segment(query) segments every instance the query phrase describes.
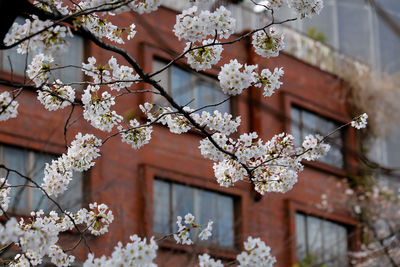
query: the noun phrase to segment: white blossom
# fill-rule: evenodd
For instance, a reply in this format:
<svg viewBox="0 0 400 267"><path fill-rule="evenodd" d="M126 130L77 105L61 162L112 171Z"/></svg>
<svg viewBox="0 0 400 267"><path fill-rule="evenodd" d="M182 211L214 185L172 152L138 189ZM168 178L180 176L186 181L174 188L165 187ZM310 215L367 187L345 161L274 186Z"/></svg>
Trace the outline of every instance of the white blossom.
<svg viewBox="0 0 400 267"><path fill-rule="evenodd" d="M53 61L54 63L54 58L51 56L40 53L35 56L32 60L28 67L27 72L28 77L34 82L36 86L39 86L46 82L50 77L50 69L52 66Z"/></svg>
<svg viewBox="0 0 400 267"><path fill-rule="evenodd" d="M243 71L240 69L244 66L235 59L226 64L222 67L218 77L222 89L225 94L234 95L240 94L243 90L249 87L254 83L257 82L257 73L253 71L257 68L257 65L245 65Z"/></svg>
<svg viewBox="0 0 400 267"><path fill-rule="evenodd" d="M229 135L237 131L237 129L241 122L240 116L236 117L233 121L231 114L227 113L223 114L216 109L212 115L208 112L204 111L200 114L194 113L191 115L194 120L202 126L207 126L210 130L214 130L219 132L225 135Z"/></svg>
<svg viewBox="0 0 400 267"><path fill-rule="evenodd" d="M44 176L42 186L48 194L56 196L66 191L69 184L72 179L73 171L86 171L95 164L93 160L99 156L100 156L98 147L101 145L101 140L90 134L83 135L78 133L68 149L67 154L64 154L56 160L52 160L52 164L46 163L44 171Z"/></svg>
<svg viewBox="0 0 400 267"><path fill-rule="evenodd" d="M192 42L204 40L207 36L218 34L220 38L229 38L230 35L233 34L235 27L235 19L231 17L231 12L224 7L222 5L213 12L206 10L202 10L199 15L196 15L198 9L196 5L190 8L182 11L182 14L177 15L176 19L176 23L173 30L175 34L180 40L185 39Z"/></svg>
<svg viewBox="0 0 400 267"><path fill-rule="evenodd" d="M206 228L205 228L200 232L199 237L202 240L207 240L212 234L212 229L213 221L209 221Z"/></svg>
<svg viewBox="0 0 400 267"><path fill-rule="evenodd" d="M238 260L239 264L238 266L243 267L251 267L255 266L264 267L272 267L276 261L275 257L270 254L270 247L266 246L266 245L260 238L256 238L248 237L248 240L244 243L245 251L238 255L236 259Z"/></svg>
<svg viewBox="0 0 400 267"><path fill-rule="evenodd" d="M122 138L122 142L124 142L130 144L134 149L138 149L149 142L151 138L152 128L152 126L148 126L138 127L140 126L139 122L135 119L134 119L130 121L130 124L131 128L124 130L123 126L118 126L118 129L121 133Z"/></svg>
<svg viewBox="0 0 400 267"><path fill-rule="evenodd" d="M0 216L3 215L3 211L5 212L7 211L10 200L10 190L11 192L10 184L8 184L5 178L0 178L0 208L1 206L0 212Z"/></svg>
<svg viewBox="0 0 400 267"><path fill-rule="evenodd" d="M263 69L259 78L259 83L254 86L259 87L262 85L265 85L263 94L266 98L272 95L277 88L278 90L283 83L279 81L280 77L284 74L284 72L282 68L275 68L273 73L268 69Z"/></svg>
<svg viewBox="0 0 400 267"><path fill-rule="evenodd" d="M302 19L306 17L310 18L315 14L319 14L323 7L323 1L321 0L288 0L288 3L289 7L294 9L298 14L299 18L303 18Z"/></svg>
<svg viewBox="0 0 400 267"><path fill-rule="evenodd" d="M27 52L38 53L43 53L56 54L61 51L66 51L68 47L67 41L65 39L68 35L72 37L72 34L69 28L65 26L54 25L52 20L41 21L36 15L32 15L30 19L26 19L24 24L21 25L15 22L12 26L10 32L6 34L4 41L5 45L11 45L31 35L34 35L32 37L18 45L17 52L20 54L26 54ZM41 33L35 34L41 31ZM48 27L45 31L44 29Z"/></svg>
<svg viewBox="0 0 400 267"><path fill-rule="evenodd" d="M156 256L156 252L158 247L154 239L155 238L151 238L148 244L145 237L143 240L136 235L132 235L130 238L130 242L123 246L121 242L115 247L111 257L107 257L103 256L99 258L94 258L93 254L88 254L88 259L84 262L83 267L98 267L121 266L133 266L154 267L158 266L152 262Z"/></svg>
<svg viewBox="0 0 400 267"><path fill-rule="evenodd" d="M0 121L4 121L9 119L12 118L16 118L18 114L18 110L19 103L11 98L10 93L6 91L0 94Z"/></svg>
<svg viewBox="0 0 400 267"><path fill-rule="evenodd" d="M109 92L105 91L101 93L101 97L99 94L100 87L97 85L95 86L89 85L84 91L82 98L82 102L84 105L84 110L83 115L86 120L90 122L92 126L103 131L110 132L114 126L122 121L122 117L115 112L109 108L115 104L115 99Z"/></svg>
<svg viewBox="0 0 400 267"><path fill-rule="evenodd" d="M194 50L189 52L185 55L187 59L189 65L194 69L198 71L209 69L214 65L218 63L221 57L221 54L223 50L222 45L215 45L209 46L202 48L197 48L191 44L192 43L187 43L185 49L186 52L190 47L195 48ZM202 45L212 44L214 41L213 39L203 40Z"/></svg>
<svg viewBox="0 0 400 267"><path fill-rule="evenodd" d="M269 33L267 33L263 31L258 31L252 35L252 44L255 48L255 52L260 55L267 58L271 57L275 57L279 55L279 51L283 50L285 46L283 41L285 37L281 34L277 32L276 28L272 27L270 28L269 29Z"/></svg>
<svg viewBox="0 0 400 267"><path fill-rule="evenodd" d="M51 87L47 86L43 86L42 89L37 91L38 94L37 99L44 105L47 110L51 111L64 108L70 105L74 101L75 97L75 92L72 87L67 85L63 85L60 80L56 80Z"/></svg>
<svg viewBox="0 0 400 267"><path fill-rule="evenodd" d="M202 267L223 267L223 263L222 265L221 260L217 260L217 261L213 259L207 254L203 254L198 256L199 262L199 266Z"/></svg>
<svg viewBox="0 0 400 267"><path fill-rule="evenodd" d="M353 121L351 121L351 126L357 129L359 129L366 128L367 124L368 115L365 113L364 113L361 115Z"/></svg>

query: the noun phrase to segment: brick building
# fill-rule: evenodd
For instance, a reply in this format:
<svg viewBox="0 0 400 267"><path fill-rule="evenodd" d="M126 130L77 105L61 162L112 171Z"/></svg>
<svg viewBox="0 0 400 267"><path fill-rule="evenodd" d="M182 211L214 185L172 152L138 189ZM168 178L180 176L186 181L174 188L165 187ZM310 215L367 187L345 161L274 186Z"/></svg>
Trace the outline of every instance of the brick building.
<svg viewBox="0 0 400 267"><path fill-rule="evenodd" d="M94 201L106 203L116 216L109 233L101 237L89 237L90 246L97 256L104 253L109 254L118 241L126 242L131 234L137 233L141 236L160 236L174 231L175 216L192 212L203 224L210 219L214 220L214 236L210 242L200 243L193 247L181 246L168 239L161 241L158 260L159 266L192 266L197 258L193 253L205 252L228 261L233 260L247 236L260 237L272 248L272 253L277 259L277 266L290 266L301 260L308 254L316 255L321 262L326 262L331 266L347 266L346 252L357 247L359 237L356 221L349 216L345 206L336 206L331 213L317 208L323 194L329 189L334 197L338 184L348 172L352 172L356 162L351 153L356 149L356 137L353 130L346 128L331 139L332 149L329 155L321 161L307 164L293 190L285 194L271 193L261 196L256 194L249 184L239 183L233 188L223 188L218 185L213 175L212 162L201 157L198 147L202 136L195 131L180 135L171 134L166 127L157 124L150 143L137 151L120 141L119 137L110 139L101 149L102 157L97 160L95 166L80 177L75 177L73 184L62 200L70 209L76 209ZM348 122L351 118L341 80L335 75L323 70L316 64L310 64L286 52L275 58L266 60L255 54L248 38L224 49L223 58L217 66L203 73L191 72L183 61L169 69L164 75L158 77L171 93L182 104L194 98L193 106L199 106L217 102L224 98L218 87L216 78L220 67L232 58L237 58L240 63L258 64L260 68L283 67L285 72L282 88L270 98L264 98L258 88L252 88L217 108L241 116L242 122L238 134L256 131L264 141L285 130L300 139L312 131L326 134L342 123ZM35 91L24 91L18 98L20 105L18 118L0 124L1 162L33 176L41 183L44 163L64 152L64 126L70 110L52 112L46 111L36 98ZM179 41L172 33L176 12L169 8L163 7L149 15L125 14L117 17L121 25L137 24L137 33L133 42L122 45L141 65L147 73L157 70L174 55L183 50L185 43ZM58 59L61 64L79 64L90 56L95 56L99 62L105 63L113 55L80 38L74 38L69 53ZM30 187L22 192L15 191L19 197L12 200L13 214L24 215L29 210L37 208L49 209L51 205L41 198L41 193ZM17 82L23 82L24 61L12 51L2 53L0 78ZM133 94L119 98L115 111L127 118L134 116L140 118L138 104L145 102L163 102L149 94ZM69 129L67 137L69 143L78 131L95 134L104 139L107 135L96 130L80 118ZM66 81L84 79L80 72L72 69L64 69L58 74ZM74 232L63 235L64 242L71 244L77 238ZM78 258L84 259L88 252L84 246L79 246ZM77 107L73 113L71 122L80 116L82 111ZM13 72L11 76L7 55L13 59ZM11 177L12 184L18 184L18 177ZM140 83L135 89L146 89Z"/></svg>

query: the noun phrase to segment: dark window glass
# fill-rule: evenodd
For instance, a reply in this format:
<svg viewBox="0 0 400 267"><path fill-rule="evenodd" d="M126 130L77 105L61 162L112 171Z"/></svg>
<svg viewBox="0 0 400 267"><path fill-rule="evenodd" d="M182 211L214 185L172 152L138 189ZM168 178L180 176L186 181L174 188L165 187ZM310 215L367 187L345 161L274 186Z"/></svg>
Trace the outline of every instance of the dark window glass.
<svg viewBox="0 0 400 267"><path fill-rule="evenodd" d="M55 155L33 151L5 145L0 145L0 162L9 168L17 171L24 175L33 179L37 184L41 185L43 181L45 164L50 163L52 159L57 159ZM8 211L18 214L27 215L30 211L42 209L46 212L56 209L55 205L44 195L40 189L34 187L35 185L11 171L7 181L12 186L16 186L11 189L11 196L10 205ZM75 172L66 192L65 192L54 200L61 204L63 209L72 211L76 211L82 206L83 174ZM6 176L6 172L2 170L2 176ZM24 187L20 185L27 185L30 187Z"/></svg>
<svg viewBox="0 0 400 267"><path fill-rule="evenodd" d="M160 80L160 84L172 95L178 104L183 105L189 104L190 107L195 109L209 105L218 103L226 99L227 97L220 88L218 81L203 74L186 71L176 66L172 66L157 76L155 76L156 80ZM229 100L216 107L209 107L202 110L204 110L212 113L215 109L221 112L230 112L230 105ZM155 71L163 68L166 64L155 59L153 63L153 68ZM154 98L154 102L161 105L166 105L165 100L164 100L156 96Z"/></svg>
<svg viewBox="0 0 400 267"><path fill-rule="evenodd" d="M340 126L339 124L333 121L320 116L314 113L301 109L297 107L292 107L291 111L292 123L291 122L292 133L295 138L295 143L299 146L301 145L305 137L310 134L318 134L324 136L330 133ZM321 158L320 161L331 165L339 168L343 168L344 163L343 154L343 131L337 131L336 133L330 136L327 140L331 147L331 148L326 156Z"/></svg>
<svg viewBox="0 0 400 267"><path fill-rule="evenodd" d="M347 230L345 226L326 220L317 217L301 214L303 213L296 213L296 234L297 256L299 262L305 259L305 258L312 259L313 264L319 266L325 264L324 266L331 267L343 267L348 266L347 250L348 246L348 241Z"/></svg>
<svg viewBox="0 0 400 267"><path fill-rule="evenodd" d="M177 231L176 219L177 215L182 217L191 212L196 218L196 222L205 226L209 220L213 220L213 235L207 242L217 245L231 248L234 244L234 198L229 196L206 190L171 182L155 179L154 184L153 231L158 234L168 234ZM196 240L199 233L198 231L191 231L191 238Z"/></svg>

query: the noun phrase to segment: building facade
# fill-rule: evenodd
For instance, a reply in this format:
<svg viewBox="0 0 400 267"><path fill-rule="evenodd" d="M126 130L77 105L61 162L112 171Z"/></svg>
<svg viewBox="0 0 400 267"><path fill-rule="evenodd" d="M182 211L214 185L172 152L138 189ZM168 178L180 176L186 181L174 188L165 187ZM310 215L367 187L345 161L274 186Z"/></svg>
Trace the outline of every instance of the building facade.
<svg viewBox="0 0 400 267"><path fill-rule="evenodd" d="M135 233L143 237L160 236L176 231L175 217L191 212L203 223L214 220L214 235L210 241L190 246L177 245L172 238L159 241L160 248L157 263L161 266L191 266L196 264L197 254L205 252L226 262L234 260L248 236L259 237L270 246L279 266L290 266L311 256L330 266L349 266L347 252L359 248L360 236L357 221L351 217L345 205L336 205L327 210L320 207L325 193L330 190L332 197L340 198L342 193L338 185L349 174L358 170L354 154L357 149L356 135L353 129L345 128L328 140L332 147L328 156L318 162L307 163L294 188L286 194L268 193L263 196L257 194L250 184L240 182L232 188L221 188L214 177L212 162L203 158L198 148L202 135L194 131L180 135L171 134L165 126L156 124L151 142L139 150L134 150L118 138L110 138L101 150L101 156L94 167L79 177L74 177L74 183L60 201L73 210L95 201L108 204L116 217L107 234L101 237L89 236L89 243L95 255L110 254L118 241L127 242L130 235ZM190 104L196 107L217 102L225 98L218 86L217 77L220 67L232 58L237 58L240 63L257 64L261 68L283 67L285 72L281 89L270 98L264 98L258 88L251 88L217 108L243 118L238 134L256 131L264 141L281 132L288 132L301 139L309 133L327 134L338 126L351 120L351 111L347 101L347 93L342 87L341 79L317 66L303 61L287 52L274 59L261 58L253 52L250 39L244 39L234 45L225 47L221 62L208 71L199 73L190 70L183 59L157 78L181 104L196 99ZM66 121L70 110L52 112L46 111L36 98L36 92L25 90L18 98L20 105L18 118L0 123L0 159L2 163L34 177L40 183L42 179L44 163L65 152L64 127L68 122L67 143L71 142L77 132L92 133L103 139L108 135L96 130L81 118L82 111L78 106L73 112L70 121ZM184 48L185 43L177 40L172 31L177 12L167 7L161 7L158 11L142 16L132 13L126 13L117 17L121 26L136 23L137 33L133 41L122 45L141 65L148 74L159 69ZM61 64L79 65L90 56L95 56L99 63L106 63L111 56L118 57L79 37L71 44L70 51L58 59ZM51 204L46 201L36 189L15 190L11 208L13 214L23 216L33 209L51 209ZM127 95L118 99L117 112L127 118L144 119L137 106L145 101L163 104L162 100L149 93ZM0 79L24 82L24 61L12 52L3 52ZM64 68L59 75L68 80L87 79L79 72ZM77 238L77 233L71 232L62 236L62 242L72 245ZM79 260L86 259L88 251L82 244L76 251ZM7 55L22 66L8 66ZM132 87L137 90L150 88L140 84ZM10 179L15 186L20 182L16 176Z"/></svg>

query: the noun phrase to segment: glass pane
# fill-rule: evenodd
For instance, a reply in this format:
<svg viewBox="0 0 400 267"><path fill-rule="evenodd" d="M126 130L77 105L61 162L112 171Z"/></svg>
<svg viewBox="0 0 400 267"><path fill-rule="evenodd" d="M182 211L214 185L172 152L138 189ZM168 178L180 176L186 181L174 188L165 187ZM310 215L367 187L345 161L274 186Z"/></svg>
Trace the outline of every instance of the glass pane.
<svg viewBox="0 0 400 267"><path fill-rule="evenodd" d="M337 262L339 258L338 251L338 246L337 225L331 222L327 221L325 221L324 232L324 241L325 257L327 266L337 266Z"/></svg>
<svg viewBox="0 0 400 267"><path fill-rule="evenodd" d="M191 82L191 75L190 73L179 68L175 66L171 66L171 84L172 94L178 104L183 105L187 104L189 102L193 99L193 90Z"/></svg>
<svg viewBox="0 0 400 267"><path fill-rule="evenodd" d="M298 261L299 261L303 260L306 256L307 252L306 235L305 220L305 216L301 214L297 213L296 214L295 218L296 222L296 237L297 257Z"/></svg>
<svg viewBox="0 0 400 267"><path fill-rule="evenodd" d="M170 187L171 189L170 183L158 180L154 180L153 209L154 213L153 214L153 229L155 233L163 233L163 234L171 232L170 225L170 218L171 214L170 207L170 194L171 196Z"/></svg>
<svg viewBox="0 0 400 267"><path fill-rule="evenodd" d="M184 217L187 213L191 213L194 214L194 189L190 187L178 184L172 184L173 206L172 205L173 211L173 222L174 226L173 230L175 231L177 230L177 226L175 222L177 216L179 216Z"/></svg>
<svg viewBox="0 0 400 267"><path fill-rule="evenodd" d="M195 215L200 225L205 226L210 220L214 221L212 235L208 241L215 242L217 241L217 232L214 230L217 230L217 221L219 221L217 210L217 194L215 193L204 190L196 189L196 196L197 196L195 200L196 204L196 210Z"/></svg>
<svg viewBox="0 0 400 267"><path fill-rule="evenodd" d="M338 14L338 19L340 50L345 53L368 63L372 63L370 58L371 52L371 44L370 40L371 28L372 25L370 13L368 9L365 5L351 5L347 3L343 3L339 2L337 10Z"/></svg>
<svg viewBox="0 0 400 267"><path fill-rule="evenodd" d="M335 29L334 25L335 19L335 7L331 1L324 1L324 7L321 12L319 16L313 16L312 18L303 20L303 30L306 35L321 42L334 46L335 44L334 35Z"/></svg>
<svg viewBox="0 0 400 267"><path fill-rule="evenodd" d="M59 58L58 56L55 61L60 66L76 66L80 67L84 56L84 39L76 34L73 38L69 37L65 39L69 42L68 43L69 47L68 48L69 53L61 53ZM82 72L80 69L71 67L61 69L56 77L60 77L61 81L64 83L78 82L82 81ZM78 86L74 86L75 88Z"/></svg>
<svg viewBox="0 0 400 267"><path fill-rule="evenodd" d="M317 218L309 216L308 215L306 219L307 227L307 233L308 253L309 253L318 260L318 262L323 259L324 255L322 238L323 236L323 220L321 220Z"/></svg>
<svg viewBox="0 0 400 267"><path fill-rule="evenodd" d="M45 164L47 163L51 164L52 160L58 158L55 156L47 154L35 153L34 157L33 170L31 175L32 175L37 183L41 184L43 180ZM49 207L54 205L48 200L48 199L42 192L40 189L33 189L32 192L33 195L32 208L36 210L42 209L46 212L47 211L49 211Z"/></svg>
<svg viewBox="0 0 400 267"><path fill-rule="evenodd" d="M234 215L233 198L227 196L219 195L218 198L218 212L219 216L217 216L215 221L218 237L218 241L219 245L226 246L234 246Z"/></svg>
<svg viewBox="0 0 400 267"><path fill-rule="evenodd" d="M400 71L400 47L399 42L400 44L400 37L393 30L384 20L381 16L377 16L378 20L379 37L379 41L380 49L382 71L390 73L394 73ZM398 14L390 14L391 20L399 22L400 20L400 4L398 2L397 5Z"/></svg>
<svg viewBox="0 0 400 267"><path fill-rule="evenodd" d="M338 259L340 259L338 262L338 266L344 266L344 267L348 266L347 255L348 246L347 235L347 230L346 228L342 226L338 226L338 255L339 253Z"/></svg>
<svg viewBox="0 0 400 267"><path fill-rule="evenodd" d="M3 157L2 159L2 163L9 168L17 171L24 175L28 175L28 167L29 151L21 149L7 146L2 146L2 153ZM16 187L11 189L11 195L10 206L9 210L15 213L24 213L29 212L29 207L26 205L28 204L29 192L28 188L24 187ZM13 186L21 185L30 184L27 180L16 174L17 173L10 172L8 179L8 183Z"/></svg>
<svg viewBox="0 0 400 267"><path fill-rule="evenodd" d="M294 107L292 107L291 112L291 125L292 135L293 135L295 139L294 141L296 145L300 146L303 138L301 132L301 124L300 111L298 108Z"/></svg>
<svg viewBox="0 0 400 267"><path fill-rule="evenodd" d="M169 77L170 69L168 69L155 76L154 77L155 80L160 81L159 84L164 88L170 93L171 93L171 88L169 88ZM166 105L166 100L161 96L157 94L153 94L153 102L157 104L162 106ZM166 64L163 62L158 60L154 60L153 63L153 72L157 71L163 68Z"/></svg>

